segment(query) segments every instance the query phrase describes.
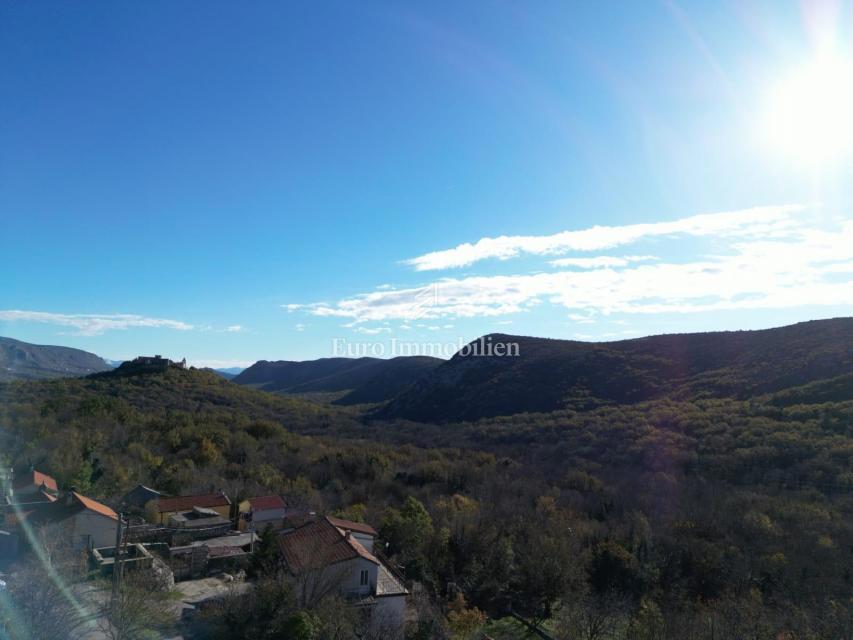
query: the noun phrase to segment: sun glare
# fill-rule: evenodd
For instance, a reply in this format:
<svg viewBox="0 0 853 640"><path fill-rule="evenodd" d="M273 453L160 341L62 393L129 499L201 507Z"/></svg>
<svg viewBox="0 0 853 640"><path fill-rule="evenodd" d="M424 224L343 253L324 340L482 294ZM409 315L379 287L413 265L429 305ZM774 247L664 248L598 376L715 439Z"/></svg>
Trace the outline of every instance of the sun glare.
<svg viewBox="0 0 853 640"><path fill-rule="evenodd" d="M771 92L765 117L766 133L774 148L792 159L809 163L827 163L853 151L853 61L847 58L824 56L796 69L776 85Z"/></svg>

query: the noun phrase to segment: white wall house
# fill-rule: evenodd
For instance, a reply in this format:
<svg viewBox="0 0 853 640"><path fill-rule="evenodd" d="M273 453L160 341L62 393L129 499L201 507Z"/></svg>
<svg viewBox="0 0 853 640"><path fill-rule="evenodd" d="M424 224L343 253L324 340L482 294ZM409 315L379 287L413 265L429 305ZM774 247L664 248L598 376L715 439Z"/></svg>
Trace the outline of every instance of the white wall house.
<svg viewBox="0 0 853 640"><path fill-rule="evenodd" d="M59 535L75 548L93 548L106 547L115 545L118 522L118 515L109 507L75 492L70 492L64 498L52 504L40 514L41 518L49 526L55 526Z"/></svg>
<svg viewBox="0 0 853 640"><path fill-rule="evenodd" d="M253 523L254 530L260 532L268 525L278 529L282 528L287 512L287 506L283 499L277 495L248 498L239 504L240 517L239 528L244 531L249 530Z"/></svg>
<svg viewBox="0 0 853 640"><path fill-rule="evenodd" d="M367 525L325 516L281 535L280 546L285 562L294 579L297 595L304 606L333 591L345 596L351 604L369 612L371 627L384 638L401 638L404 632L408 592L402 582L373 553L376 531Z"/></svg>
<svg viewBox="0 0 853 640"><path fill-rule="evenodd" d="M115 518L87 510L83 510L73 516L70 521L70 525L75 547L101 548L114 546L116 539L117 517Z"/></svg>

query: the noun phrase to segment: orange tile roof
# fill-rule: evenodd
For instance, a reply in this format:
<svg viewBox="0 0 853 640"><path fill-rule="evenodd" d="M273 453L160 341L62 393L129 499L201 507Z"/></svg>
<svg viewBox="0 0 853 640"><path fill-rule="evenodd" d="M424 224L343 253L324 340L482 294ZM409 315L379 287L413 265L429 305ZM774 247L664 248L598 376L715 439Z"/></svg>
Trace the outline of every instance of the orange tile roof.
<svg viewBox="0 0 853 640"><path fill-rule="evenodd" d="M56 481L53 477L35 470L32 470L21 476L14 481L13 486L14 488L19 489L29 486L34 486L39 487L43 485L54 492L58 490L58 486Z"/></svg>
<svg viewBox="0 0 853 640"><path fill-rule="evenodd" d="M118 520L118 515L111 508L83 495L72 491L72 495L76 501L80 503L84 508L104 516L109 517L115 520Z"/></svg>
<svg viewBox="0 0 853 640"><path fill-rule="evenodd" d="M294 573L298 573L306 569L317 568L361 557L375 564L380 564L378 560L361 545L356 539L334 525L329 518L322 518L304 525L280 537L279 545L289 569Z"/></svg>

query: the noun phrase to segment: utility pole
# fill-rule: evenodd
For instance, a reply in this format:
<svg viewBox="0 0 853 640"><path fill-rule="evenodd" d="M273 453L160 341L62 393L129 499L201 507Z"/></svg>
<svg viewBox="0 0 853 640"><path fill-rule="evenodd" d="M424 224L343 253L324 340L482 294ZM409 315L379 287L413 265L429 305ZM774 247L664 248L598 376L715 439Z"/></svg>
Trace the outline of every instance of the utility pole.
<svg viewBox="0 0 853 640"><path fill-rule="evenodd" d="M116 540L114 550L113 580L112 584L111 605L111 609L114 613L118 600L121 578L121 560L122 530L122 514L118 512L118 518L116 530Z"/></svg>

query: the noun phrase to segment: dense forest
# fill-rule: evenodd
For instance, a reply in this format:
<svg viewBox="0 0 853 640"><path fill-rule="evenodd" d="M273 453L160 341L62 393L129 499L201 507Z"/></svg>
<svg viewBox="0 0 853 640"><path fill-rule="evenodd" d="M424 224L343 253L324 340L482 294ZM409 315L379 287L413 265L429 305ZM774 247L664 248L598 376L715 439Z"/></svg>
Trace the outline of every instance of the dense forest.
<svg viewBox="0 0 853 640"><path fill-rule="evenodd" d="M392 558L424 588L411 638L503 636L498 620L510 610L542 622L557 638L697 638L852 638L853 618L853 373L745 397L659 397L629 404L602 403L589 407L435 424L377 418L371 407L339 407L245 388L205 371L173 369L159 373L3 383L0 387L1 451L15 463L48 469L61 483L109 503L139 482L173 494L222 488L233 498L280 492L291 504L376 524Z"/></svg>

